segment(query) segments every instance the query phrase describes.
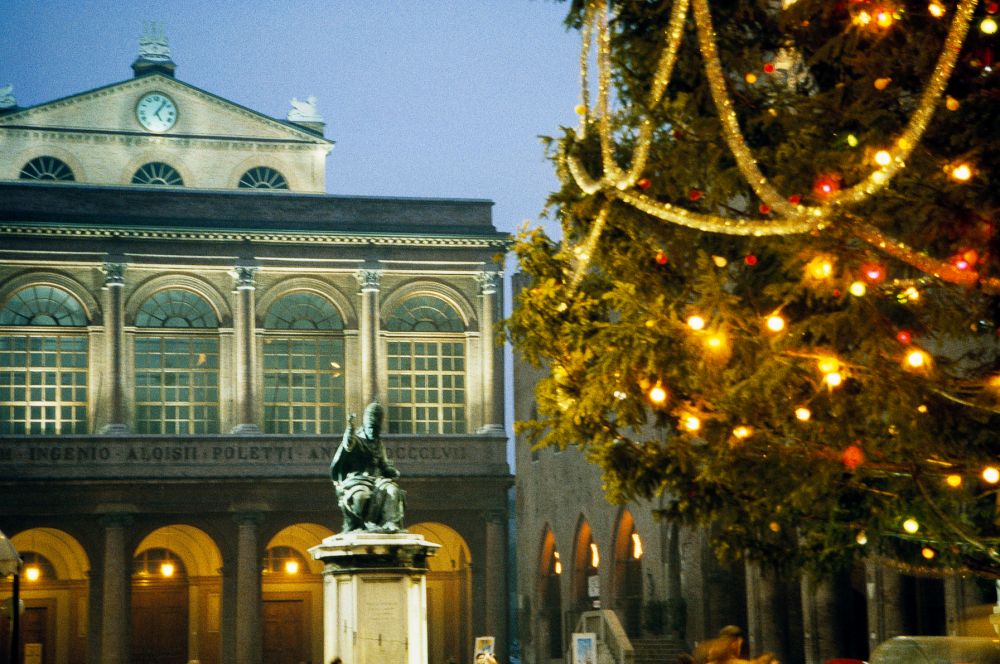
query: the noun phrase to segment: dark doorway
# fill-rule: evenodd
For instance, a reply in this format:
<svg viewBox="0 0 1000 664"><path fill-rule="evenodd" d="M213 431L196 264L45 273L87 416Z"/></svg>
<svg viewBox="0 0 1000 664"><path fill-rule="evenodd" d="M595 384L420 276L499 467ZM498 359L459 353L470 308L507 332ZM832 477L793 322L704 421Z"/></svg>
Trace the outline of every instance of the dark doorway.
<svg viewBox="0 0 1000 664"><path fill-rule="evenodd" d="M307 641L305 637L305 601L300 599L265 599L263 603L263 660L269 664L297 664L308 660L307 651Z"/></svg>

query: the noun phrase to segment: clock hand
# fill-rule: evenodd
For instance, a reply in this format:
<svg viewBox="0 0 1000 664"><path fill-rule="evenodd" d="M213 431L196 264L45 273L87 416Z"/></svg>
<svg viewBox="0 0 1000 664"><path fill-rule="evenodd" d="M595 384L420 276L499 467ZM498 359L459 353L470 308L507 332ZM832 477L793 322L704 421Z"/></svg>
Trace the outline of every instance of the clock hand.
<svg viewBox="0 0 1000 664"><path fill-rule="evenodd" d="M156 111L155 110L154 115L162 121L162 117L160 117L160 112L165 106L167 101L163 101Z"/></svg>

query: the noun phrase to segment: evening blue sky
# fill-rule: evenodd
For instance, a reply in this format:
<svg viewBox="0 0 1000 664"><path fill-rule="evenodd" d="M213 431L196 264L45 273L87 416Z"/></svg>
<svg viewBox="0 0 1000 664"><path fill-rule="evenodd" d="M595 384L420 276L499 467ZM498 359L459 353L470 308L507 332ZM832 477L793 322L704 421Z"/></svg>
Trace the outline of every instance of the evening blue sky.
<svg viewBox="0 0 1000 664"><path fill-rule="evenodd" d="M526 219L537 223L547 195L557 182L537 137L576 122L573 109L578 102L578 36L562 27L568 3L548 0L349 0L258 2L183 0L0 0L0 87L12 82L19 106L34 105L129 78L144 20L163 23L181 80L268 115L284 119L291 99L314 95L335 146L327 162L327 192L348 195L478 198L495 201L494 222L500 230L512 232Z"/></svg>

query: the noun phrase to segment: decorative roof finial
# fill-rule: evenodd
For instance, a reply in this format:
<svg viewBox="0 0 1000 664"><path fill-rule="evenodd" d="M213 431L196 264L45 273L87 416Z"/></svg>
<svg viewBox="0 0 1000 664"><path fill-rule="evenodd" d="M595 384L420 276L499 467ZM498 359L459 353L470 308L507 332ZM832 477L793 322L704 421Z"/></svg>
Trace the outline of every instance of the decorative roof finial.
<svg viewBox="0 0 1000 664"><path fill-rule="evenodd" d="M139 41L139 52L138 57L132 65L133 70L137 76L155 71L172 76L177 65L172 61L169 44L162 24L155 21L144 21L142 34Z"/></svg>
<svg viewBox="0 0 1000 664"><path fill-rule="evenodd" d="M155 21L144 21L143 28L143 32L139 42L139 58L154 61L170 61L171 57L169 45L162 24Z"/></svg>
<svg viewBox="0 0 1000 664"><path fill-rule="evenodd" d="M17 106L17 102L13 93L13 84L9 84L0 88L0 110L14 108Z"/></svg>
<svg viewBox="0 0 1000 664"><path fill-rule="evenodd" d="M294 97L290 101L292 107L287 116L287 120L322 136L325 125L323 118L319 113L317 105L317 100L315 96L309 95L305 101L301 101Z"/></svg>

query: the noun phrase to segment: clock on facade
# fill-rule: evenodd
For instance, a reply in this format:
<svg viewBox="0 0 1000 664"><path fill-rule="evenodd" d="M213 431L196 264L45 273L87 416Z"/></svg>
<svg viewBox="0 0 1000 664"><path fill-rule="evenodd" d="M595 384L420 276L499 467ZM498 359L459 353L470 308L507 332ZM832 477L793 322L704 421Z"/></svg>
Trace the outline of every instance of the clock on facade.
<svg viewBox="0 0 1000 664"><path fill-rule="evenodd" d="M141 97L136 106L136 115L141 125L148 130L154 132L165 132L175 125L177 117L177 107L169 97L159 92L150 92Z"/></svg>

